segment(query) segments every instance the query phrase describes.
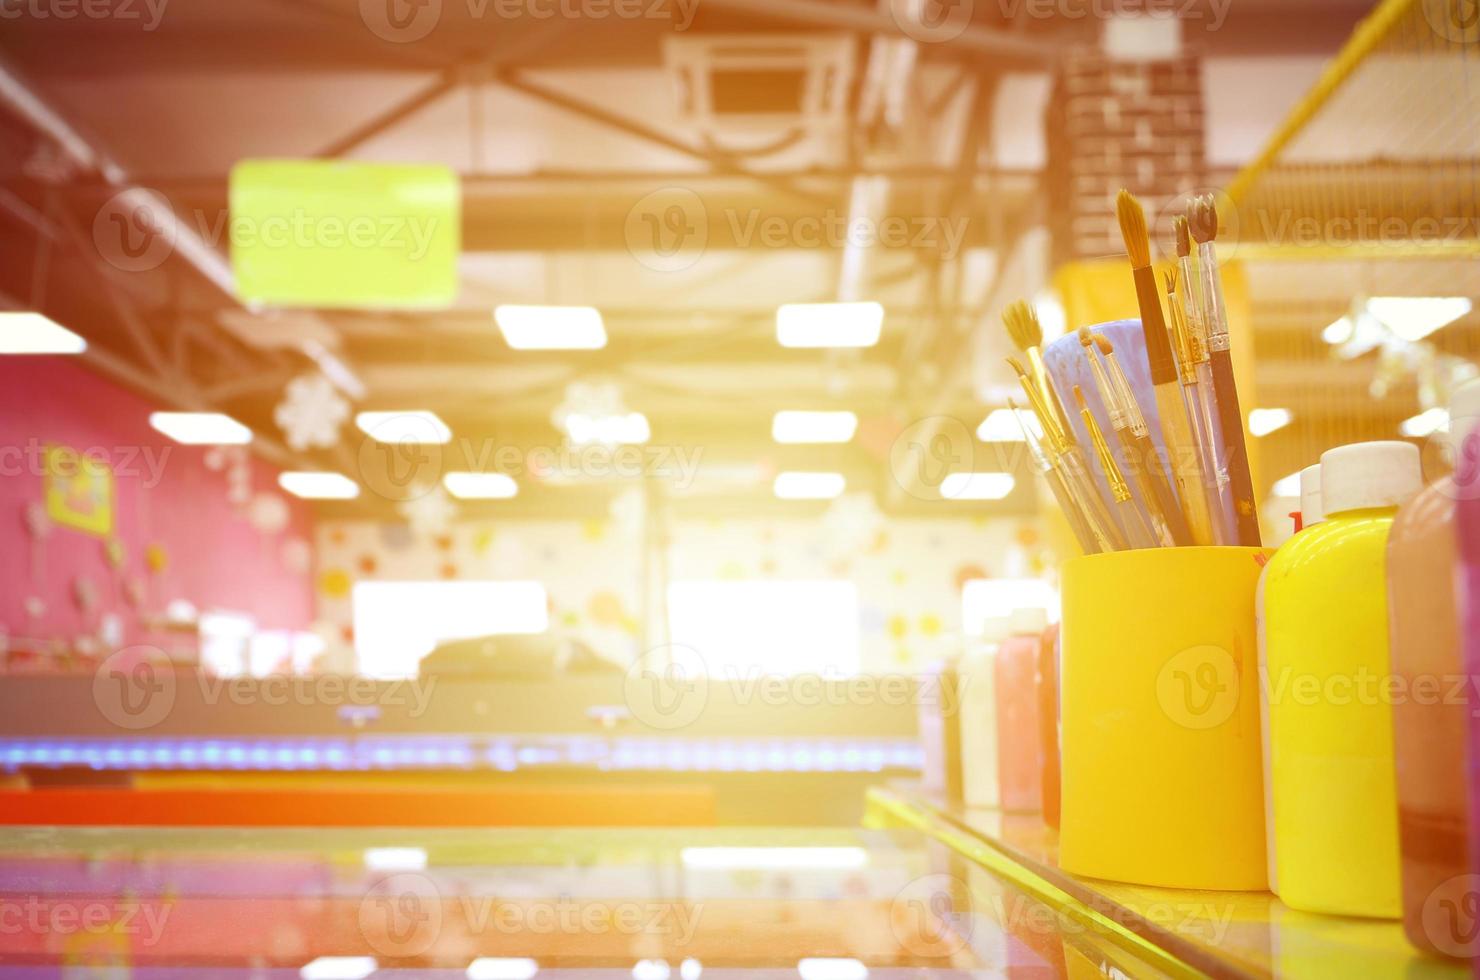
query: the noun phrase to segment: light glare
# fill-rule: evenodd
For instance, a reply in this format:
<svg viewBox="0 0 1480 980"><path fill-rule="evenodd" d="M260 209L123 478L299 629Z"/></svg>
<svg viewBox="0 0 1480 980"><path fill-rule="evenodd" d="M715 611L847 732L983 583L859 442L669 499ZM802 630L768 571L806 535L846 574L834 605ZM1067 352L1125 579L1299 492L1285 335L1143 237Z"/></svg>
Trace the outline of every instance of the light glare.
<svg viewBox="0 0 1480 980"><path fill-rule="evenodd" d="M851 302L847 303L789 304L780 307L777 316L777 337L782 346L792 348L867 347L875 345L880 337L884 313L883 306L874 302Z"/></svg>
<svg viewBox="0 0 1480 980"><path fill-rule="evenodd" d="M87 343L82 337L56 323L41 313L29 311L15 312L0 312L0 355L71 355L83 353L87 348Z"/></svg>
<svg viewBox="0 0 1480 980"><path fill-rule="evenodd" d="M494 311L495 320L507 343L515 350L594 350L606 347L607 337L601 313L593 307L576 306L499 305Z"/></svg>
<svg viewBox="0 0 1480 980"><path fill-rule="evenodd" d="M252 441L252 433L250 429L226 415L219 413L181 412L152 412L149 418L151 427L178 443L186 445L245 445Z"/></svg>

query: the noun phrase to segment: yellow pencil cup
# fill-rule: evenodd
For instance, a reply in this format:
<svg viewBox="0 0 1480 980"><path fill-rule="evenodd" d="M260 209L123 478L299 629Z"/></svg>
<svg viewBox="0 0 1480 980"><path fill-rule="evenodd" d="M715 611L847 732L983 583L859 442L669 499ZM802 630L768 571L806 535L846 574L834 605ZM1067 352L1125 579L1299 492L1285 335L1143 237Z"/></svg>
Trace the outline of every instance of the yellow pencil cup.
<svg viewBox="0 0 1480 980"><path fill-rule="evenodd" d="M1267 889L1255 611L1256 585L1270 550L1232 547L1190 547L1140 550L1075 558L1064 565L1061 682L1062 768L1061 867L1071 873L1140 884L1189 889L1258 890Z"/></svg>

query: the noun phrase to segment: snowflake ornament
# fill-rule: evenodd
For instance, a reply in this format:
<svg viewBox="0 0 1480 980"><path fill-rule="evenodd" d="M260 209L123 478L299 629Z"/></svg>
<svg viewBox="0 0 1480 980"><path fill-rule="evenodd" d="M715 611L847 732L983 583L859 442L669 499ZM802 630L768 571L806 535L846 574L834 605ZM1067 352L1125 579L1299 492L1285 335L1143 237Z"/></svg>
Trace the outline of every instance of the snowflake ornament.
<svg viewBox="0 0 1480 980"><path fill-rule="evenodd" d="M414 496L397 507L398 511L417 536L431 537L443 533L456 515L457 507L440 485L428 491Z"/></svg>
<svg viewBox="0 0 1480 980"><path fill-rule="evenodd" d="M274 419L285 434L290 448L300 451L312 448L331 448L339 442L339 429L350 414L350 406L327 378L320 374L311 373L294 378L286 387L284 400L275 408Z"/></svg>
<svg viewBox="0 0 1480 980"><path fill-rule="evenodd" d="M613 382L573 382L567 386L563 400L552 413L551 422L563 433L572 446L599 445L615 445L623 440L619 431L625 423L630 423L632 415L625 404L621 388Z"/></svg>

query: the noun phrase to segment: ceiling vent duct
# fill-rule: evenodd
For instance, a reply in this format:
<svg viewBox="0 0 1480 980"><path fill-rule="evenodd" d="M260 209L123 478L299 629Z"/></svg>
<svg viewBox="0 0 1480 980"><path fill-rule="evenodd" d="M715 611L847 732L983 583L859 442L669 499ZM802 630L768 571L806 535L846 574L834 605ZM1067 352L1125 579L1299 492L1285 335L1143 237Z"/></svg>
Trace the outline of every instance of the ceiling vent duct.
<svg viewBox="0 0 1480 980"><path fill-rule="evenodd" d="M665 38L664 61L675 82L680 119L712 137L765 137L796 130L812 133L841 127L846 121L848 96L854 72L854 40L846 35L763 34L759 35L684 35Z"/></svg>

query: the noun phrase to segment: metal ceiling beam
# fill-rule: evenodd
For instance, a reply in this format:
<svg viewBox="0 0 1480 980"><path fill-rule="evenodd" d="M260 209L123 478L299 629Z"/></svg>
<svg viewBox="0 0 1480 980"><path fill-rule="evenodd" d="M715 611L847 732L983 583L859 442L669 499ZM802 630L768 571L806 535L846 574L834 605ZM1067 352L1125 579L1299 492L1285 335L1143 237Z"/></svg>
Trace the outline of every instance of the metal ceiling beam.
<svg viewBox="0 0 1480 980"><path fill-rule="evenodd" d="M873 34L881 34L915 39L894 16L872 4L866 6L820 0L703 0L707 7L724 9L817 27L837 28ZM941 42L955 49L1043 64L1054 60L1062 49L1061 41L1015 36L974 24L966 24L957 36ZM888 0L892 9L902 5L901 0ZM969 13L972 7L969 3L962 6Z"/></svg>
<svg viewBox="0 0 1480 980"><path fill-rule="evenodd" d="M79 168L99 174L107 183L119 189L120 203L150 215L158 228L173 236L174 252L196 268L199 273L229 296L234 296L234 277L226 259L202 239L157 196L131 184L127 172L96 140L84 134L64 117L51 103L4 55L0 55L0 104L7 106L54 142Z"/></svg>
<svg viewBox="0 0 1480 980"><path fill-rule="evenodd" d="M628 135L704 162L716 173L741 176L753 179L780 192L806 200L826 204L834 203L834 199L799 188L790 180L779 180L747 168L740 159L722 151L700 149L633 120L608 111L585 101L576 99L532 81L518 71L505 69L496 72L492 79L497 83L532 98Z"/></svg>
<svg viewBox="0 0 1480 980"><path fill-rule="evenodd" d="M458 84L456 72L448 71L434 81L405 100L372 119L361 124L314 154L317 158L330 159L342 157L389 130L455 90Z"/></svg>

